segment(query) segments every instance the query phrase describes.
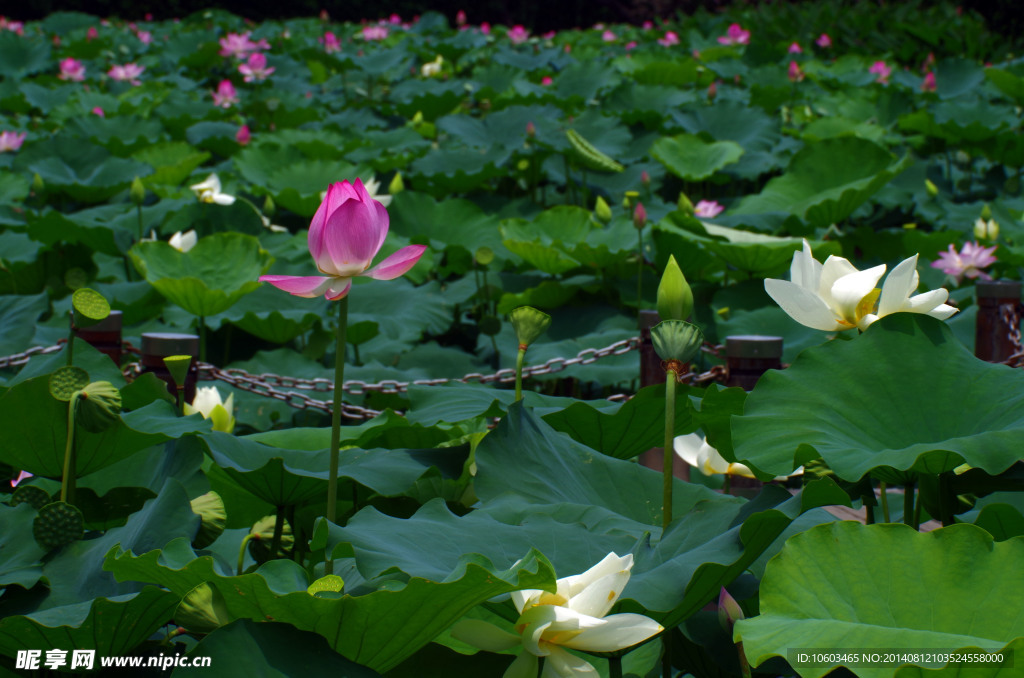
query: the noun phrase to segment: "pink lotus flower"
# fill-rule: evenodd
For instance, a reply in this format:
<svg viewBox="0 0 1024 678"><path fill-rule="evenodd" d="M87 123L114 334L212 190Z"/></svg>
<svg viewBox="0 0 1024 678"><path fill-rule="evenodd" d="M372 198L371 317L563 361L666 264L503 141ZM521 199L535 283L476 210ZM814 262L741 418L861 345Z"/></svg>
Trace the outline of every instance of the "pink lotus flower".
<svg viewBox="0 0 1024 678"><path fill-rule="evenodd" d="M489 22L482 22L480 25L480 31L485 35L489 35L491 31L491 27Z"/></svg>
<svg viewBox="0 0 1024 678"><path fill-rule="evenodd" d="M12 479L10 483L12 488L17 487L19 483L28 478L33 477L33 474L23 470L19 472L18 478Z"/></svg>
<svg viewBox="0 0 1024 678"><path fill-rule="evenodd" d="M246 125L242 125L239 129L236 134L236 141L241 145L246 145L250 142L251 138L251 133L249 127Z"/></svg>
<svg viewBox="0 0 1024 678"><path fill-rule="evenodd" d="M799 65L796 61L791 61L789 65L787 75L790 81L795 83L804 80L804 74Z"/></svg>
<svg viewBox="0 0 1024 678"><path fill-rule="evenodd" d="M216 91L211 91L214 101L214 105L219 107L228 108L239 102L238 96L236 91L230 80L225 79L219 83Z"/></svg>
<svg viewBox="0 0 1024 678"><path fill-rule="evenodd" d="M89 27L87 34L87 41L91 41L98 37L98 30L94 27Z"/></svg>
<svg viewBox="0 0 1024 678"><path fill-rule="evenodd" d="M680 41L678 36L675 32L671 31L667 31L664 37L657 40L657 42L663 46L668 47L678 44Z"/></svg>
<svg viewBox="0 0 1024 678"><path fill-rule="evenodd" d="M364 40L383 40L387 38L388 34L388 28L385 26L364 26L362 30L362 35Z"/></svg>
<svg viewBox="0 0 1024 678"><path fill-rule="evenodd" d="M549 76L543 76L541 82L542 86L547 86L551 85L553 81L551 77Z"/></svg>
<svg viewBox="0 0 1024 678"><path fill-rule="evenodd" d="M729 26L726 36L717 37L718 43L726 45L740 44L744 45L749 43L750 35L749 31L744 30L738 23L734 23Z"/></svg>
<svg viewBox="0 0 1024 678"><path fill-rule="evenodd" d="M97 106L92 109L91 113L100 117L105 117L105 113L102 108Z"/></svg>
<svg viewBox="0 0 1024 678"><path fill-rule="evenodd" d="M606 42L616 42L617 38L616 34L610 30L605 30L602 34L602 40Z"/></svg>
<svg viewBox="0 0 1024 678"><path fill-rule="evenodd" d="M788 49L788 53L793 54L798 54L804 52L800 46L797 42L792 42Z"/></svg>
<svg viewBox="0 0 1024 678"><path fill-rule="evenodd" d="M996 258L992 255L998 246L988 248L982 247L977 243L967 241L959 253L951 243L947 252L939 252L939 259L931 263L932 267L941 269L945 273L951 276L959 283L964 276L971 279L978 278L985 280L991 280L992 276L980 270L996 262Z"/></svg>
<svg viewBox="0 0 1024 678"><path fill-rule="evenodd" d="M529 31L522 26L517 24L512 27L508 32L507 35L510 41L514 44L520 44L528 40L529 36Z"/></svg>
<svg viewBox="0 0 1024 678"><path fill-rule="evenodd" d="M20 133L8 131L0 132L0 153L10 151L15 151L19 150L25 140L27 133Z"/></svg>
<svg viewBox="0 0 1024 678"><path fill-rule="evenodd" d="M820 47L823 48L829 48L832 46L832 42L828 34L824 33L814 42Z"/></svg>
<svg viewBox="0 0 1024 678"><path fill-rule="evenodd" d="M876 82L883 84L888 84L892 69L883 61L877 61L872 64L869 69L869 72L877 75Z"/></svg>
<svg viewBox="0 0 1024 678"><path fill-rule="evenodd" d="M540 36L544 40L552 40L557 36L557 32L552 30L545 33Z"/></svg>
<svg viewBox="0 0 1024 678"><path fill-rule="evenodd" d="M221 47L219 54L226 57L232 57L238 59L245 59L250 53L265 49L269 49L269 43L264 39L255 42L250 39L251 32L246 32L241 34L230 33L225 37L220 39L219 43Z"/></svg>
<svg viewBox="0 0 1024 678"><path fill-rule="evenodd" d="M337 37L331 32L326 32L324 36L320 41L324 46L326 53L332 53L341 51L341 45Z"/></svg>
<svg viewBox="0 0 1024 678"><path fill-rule="evenodd" d="M6 29L16 33L19 35L24 35L24 26L23 22L19 21L8 20L4 16L0 16L0 29Z"/></svg>
<svg viewBox="0 0 1024 678"><path fill-rule="evenodd" d="M147 31L139 31L136 35L141 42L148 45L152 42L152 36L151 32Z"/></svg>
<svg viewBox="0 0 1024 678"><path fill-rule="evenodd" d="M695 216L703 218L713 218L724 211L724 207L715 201L699 200L694 209Z"/></svg>
<svg viewBox="0 0 1024 678"><path fill-rule="evenodd" d="M458 27L462 27L466 25L467 21L467 16L464 10L459 10L456 15L455 21Z"/></svg>
<svg viewBox="0 0 1024 678"><path fill-rule="evenodd" d="M634 49L639 45L636 41L630 41L624 45L624 49L628 52Z"/></svg>
<svg viewBox="0 0 1024 678"><path fill-rule="evenodd" d="M385 259L373 268L368 268L385 241L389 228L389 215L382 204L370 196L360 179L353 184L346 181L330 185L326 196L312 219L308 236L309 251L323 276L263 275L259 279L295 296L314 298L322 294L329 300L341 299L347 295L351 287L353 276L363 276L381 280L391 280L408 272L418 261L426 249L425 245L411 245L401 249Z"/></svg>
<svg viewBox="0 0 1024 678"><path fill-rule="evenodd" d="M145 70L145 66L140 66L134 63L129 63L124 65L113 65L110 69L107 74L111 79L121 81L127 81L134 86L139 86L141 82L138 78Z"/></svg>
<svg viewBox="0 0 1024 678"><path fill-rule="evenodd" d="M74 81L79 82L85 80L85 68L81 61L71 58L66 58L59 62L60 72L58 76L60 80Z"/></svg>
<svg viewBox="0 0 1024 678"><path fill-rule="evenodd" d="M258 82L264 80L268 77L275 71L274 67L268 68L266 56L261 52L256 52L249 55L247 62L239 66L239 72L243 74L245 82Z"/></svg>
<svg viewBox="0 0 1024 678"><path fill-rule="evenodd" d="M397 25L403 24L400 15L396 13L392 13L388 20L390 24Z"/></svg>
<svg viewBox="0 0 1024 678"><path fill-rule="evenodd" d="M934 72L928 72L924 77L923 82L922 80L921 90L925 92L935 92L937 88Z"/></svg>
<svg viewBox="0 0 1024 678"><path fill-rule="evenodd" d="M643 22L642 26L641 26L643 30L649 30L653 28L653 22L649 20L647 20Z"/></svg>

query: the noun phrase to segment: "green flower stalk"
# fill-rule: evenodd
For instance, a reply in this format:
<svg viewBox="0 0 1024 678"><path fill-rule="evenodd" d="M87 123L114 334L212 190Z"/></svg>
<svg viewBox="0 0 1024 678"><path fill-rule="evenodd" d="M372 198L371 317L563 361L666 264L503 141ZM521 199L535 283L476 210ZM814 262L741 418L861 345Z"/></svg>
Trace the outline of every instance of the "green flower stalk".
<svg viewBox="0 0 1024 678"><path fill-rule="evenodd" d="M544 333L551 323L551 316L532 307L524 306L515 309L509 314L510 321L516 333L519 346L516 365L515 397L516 401L522 400L522 371L524 359L527 349L540 335Z"/></svg>

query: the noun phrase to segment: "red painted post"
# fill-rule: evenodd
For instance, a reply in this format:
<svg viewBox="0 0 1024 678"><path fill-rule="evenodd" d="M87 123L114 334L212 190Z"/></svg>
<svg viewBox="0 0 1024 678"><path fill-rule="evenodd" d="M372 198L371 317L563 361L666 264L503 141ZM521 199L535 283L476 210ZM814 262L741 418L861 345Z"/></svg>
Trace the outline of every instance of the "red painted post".
<svg viewBox="0 0 1024 678"><path fill-rule="evenodd" d="M105 319L93 325L82 328L76 327L75 336L87 342L101 352L109 356L116 365L120 366L122 355L122 311L113 310Z"/></svg>
<svg viewBox="0 0 1024 678"><path fill-rule="evenodd" d="M1020 338L1021 282L1009 280L995 280L991 281L977 281L976 286L976 294L978 307L976 319L975 356L982 360L997 363L1002 362L1020 350Z"/></svg>
<svg viewBox="0 0 1024 678"><path fill-rule="evenodd" d="M781 359L783 350L783 337L756 335L734 335L726 338L726 353L728 372L727 386L738 386L748 391L753 389L760 377L769 369L782 369Z"/></svg>

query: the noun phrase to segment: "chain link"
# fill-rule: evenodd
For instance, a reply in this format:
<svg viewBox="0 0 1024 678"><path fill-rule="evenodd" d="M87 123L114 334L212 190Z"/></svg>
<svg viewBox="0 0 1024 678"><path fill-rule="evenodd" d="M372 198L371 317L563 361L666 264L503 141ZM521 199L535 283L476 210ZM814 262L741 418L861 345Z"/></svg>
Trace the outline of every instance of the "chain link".
<svg viewBox="0 0 1024 678"><path fill-rule="evenodd" d="M1024 363L1024 347L1022 343L1020 327L1021 318L1021 314L1024 310L1024 306L1019 302L1013 302L1000 305L1001 321L1008 329L1008 338L1015 352L1002 363L1014 367L1021 367Z"/></svg>
<svg viewBox="0 0 1024 678"><path fill-rule="evenodd" d="M32 347L21 353L0 357L0 369L22 365L27 363L33 355L44 355L56 352L62 349L64 342L47 347Z"/></svg>

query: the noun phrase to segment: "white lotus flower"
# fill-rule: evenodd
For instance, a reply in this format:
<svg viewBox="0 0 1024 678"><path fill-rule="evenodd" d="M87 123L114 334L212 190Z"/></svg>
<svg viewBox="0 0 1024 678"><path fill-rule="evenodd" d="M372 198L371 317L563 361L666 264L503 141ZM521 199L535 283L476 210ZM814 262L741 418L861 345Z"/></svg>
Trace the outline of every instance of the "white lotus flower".
<svg viewBox="0 0 1024 678"><path fill-rule="evenodd" d="M746 465L735 462L729 462L699 434L692 433L675 437L673 446L676 454L691 466L697 468L706 476L721 474L757 478ZM803 467L801 466L788 475L799 475L803 473ZM784 480L789 476L778 476L775 480Z"/></svg>
<svg viewBox="0 0 1024 678"><path fill-rule="evenodd" d="M645 616L636 614L617 614L605 618L628 582L633 561L632 554L621 557L611 552L601 562L582 574L556 580L557 590L554 594L538 590L515 591L510 595L520 615L514 626L516 635L481 620L465 619L456 623L451 632L454 637L483 650L498 652L511 649L521 644L524 650L505 672L504 678L536 678L538 670L538 657L546 657L542 678L596 678L599 674L590 663L562 648L596 652L610 652L624 649L648 639L664 629L659 624Z"/></svg>
<svg viewBox="0 0 1024 678"><path fill-rule="evenodd" d="M187 252L193 248L197 242L197 235L195 231L191 229L183 233L179 231L172 235L168 242L174 248L182 252Z"/></svg>
<svg viewBox="0 0 1024 678"><path fill-rule="evenodd" d="M191 405L187 403L184 406L185 415L189 415L198 412L205 418L213 420L213 430L232 433L235 425L235 418L233 414L233 393L229 395L226 401L222 401L221 395L215 386L199 387Z"/></svg>
<svg viewBox="0 0 1024 678"><path fill-rule="evenodd" d="M802 251L794 253L790 280L765 279L765 290L788 315L805 326L825 331L839 331L856 328L863 330L880 318L895 312L922 313L943 320L954 314L957 309L944 303L948 297L948 291L942 288L912 296L918 287L917 254L895 266L880 291L875 287L887 268L883 264L860 272L846 258L831 256L822 264L813 258L809 243L804 239Z"/></svg>
<svg viewBox="0 0 1024 678"><path fill-rule="evenodd" d="M230 205L234 203L236 198L221 191L221 183L215 173L210 175L203 182L190 186L190 189L194 191L201 202L218 204L223 205Z"/></svg>

